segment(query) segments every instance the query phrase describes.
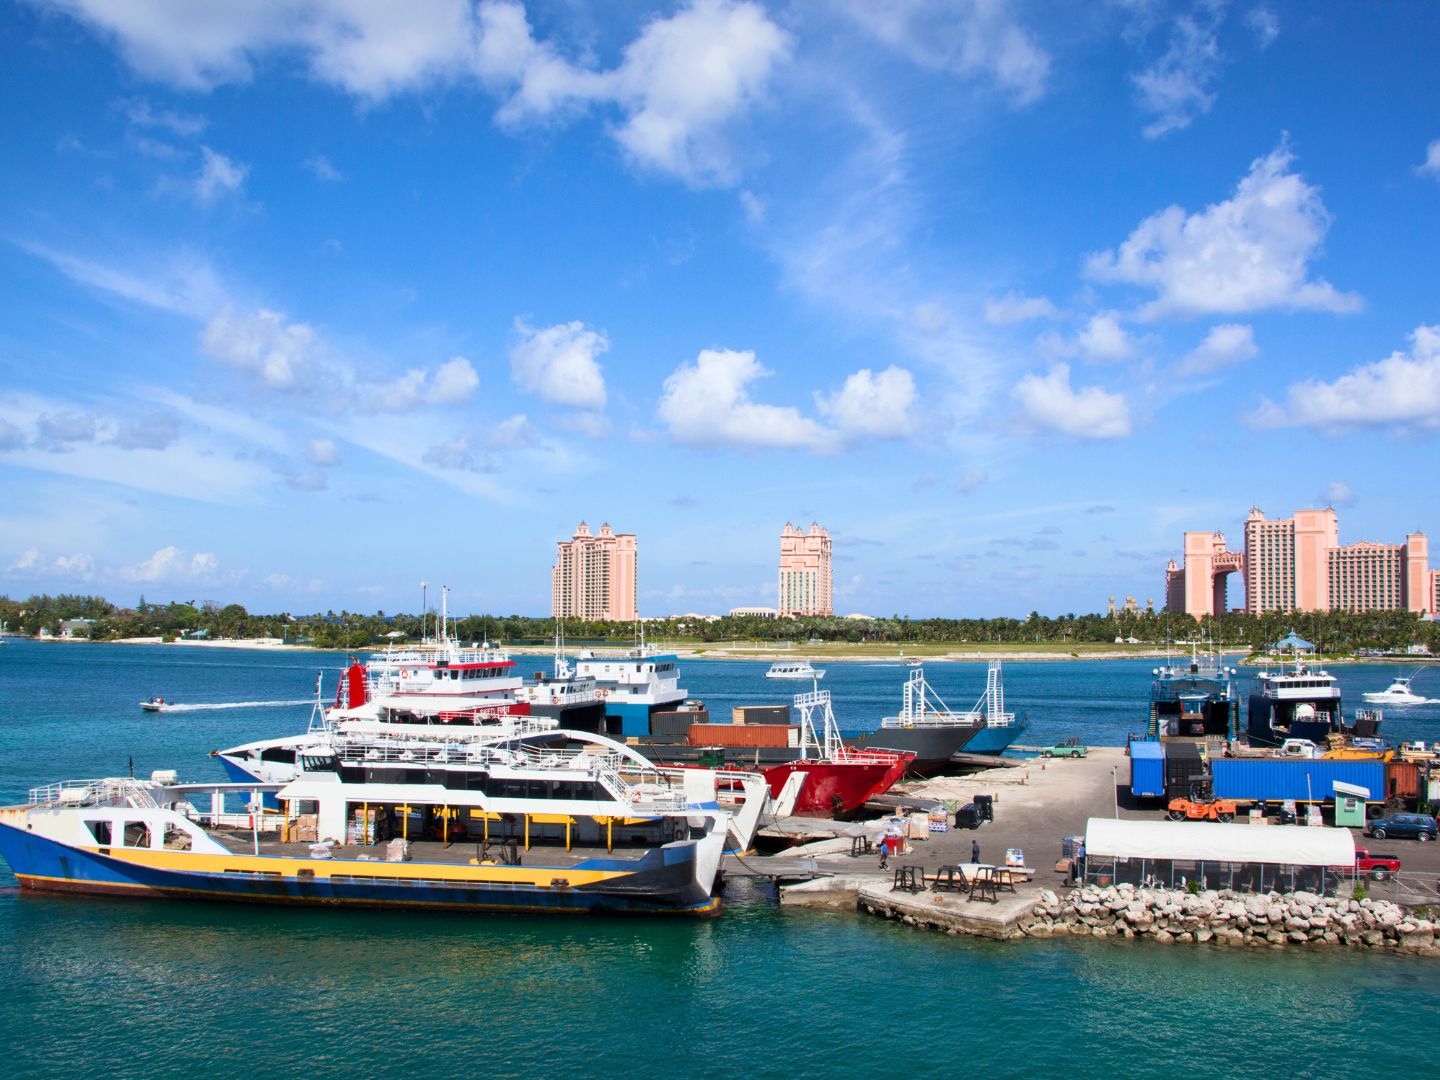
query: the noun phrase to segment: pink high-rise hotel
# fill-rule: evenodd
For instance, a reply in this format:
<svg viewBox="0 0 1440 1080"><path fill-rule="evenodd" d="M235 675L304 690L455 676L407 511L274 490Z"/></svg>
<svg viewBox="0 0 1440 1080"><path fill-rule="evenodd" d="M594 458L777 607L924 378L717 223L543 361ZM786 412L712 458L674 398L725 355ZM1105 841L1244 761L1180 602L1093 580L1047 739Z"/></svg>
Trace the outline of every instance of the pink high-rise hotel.
<svg viewBox="0 0 1440 1080"><path fill-rule="evenodd" d="M827 531L813 522L807 533L788 521L781 533L777 604L778 616L783 617L793 615L833 615L833 585L831 565L831 540Z"/></svg>
<svg viewBox="0 0 1440 1080"><path fill-rule="evenodd" d="M1297 511L1290 519L1268 520L1258 508L1252 508L1244 525L1244 552L1228 551L1223 533L1185 532L1183 567L1172 560L1166 568L1166 609L1199 617L1227 611L1226 585L1229 574L1241 573L1245 587L1245 610L1253 614L1271 611L1344 611L1407 610L1431 615L1440 609L1440 572L1428 569L1428 540L1424 533L1409 534L1402 545L1364 542L1341 546L1338 536L1338 517L1333 509Z"/></svg>
<svg viewBox="0 0 1440 1080"><path fill-rule="evenodd" d="M617 534L608 523L602 524L598 534L592 534L587 524L582 521L570 540L557 541L557 556L552 571L552 613L555 617L591 620L634 621L637 617L637 550L635 534Z"/></svg>

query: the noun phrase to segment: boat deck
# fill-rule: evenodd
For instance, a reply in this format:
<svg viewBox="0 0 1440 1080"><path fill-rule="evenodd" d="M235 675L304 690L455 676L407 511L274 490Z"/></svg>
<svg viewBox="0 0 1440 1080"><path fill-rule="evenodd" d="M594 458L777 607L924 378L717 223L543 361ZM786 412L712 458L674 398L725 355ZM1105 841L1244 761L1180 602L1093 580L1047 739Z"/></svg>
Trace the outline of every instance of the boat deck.
<svg viewBox="0 0 1440 1080"><path fill-rule="evenodd" d="M521 842L515 849L520 861L518 865L570 867L591 859L605 859L615 861L636 861L655 848L651 846L623 846L617 843L608 853L605 848L574 846L567 852L562 844L534 843L527 851ZM409 844L409 862L449 865L481 865L484 844L474 841L454 842L448 845L437 841L413 840ZM331 859L386 862L387 841L371 845L331 845ZM262 833L258 852L263 856L309 859L311 846L309 842L283 842L265 839ZM212 830L207 831L216 841L237 854L254 854L254 840L247 831ZM497 863L504 846L492 841L490 845L491 856Z"/></svg>

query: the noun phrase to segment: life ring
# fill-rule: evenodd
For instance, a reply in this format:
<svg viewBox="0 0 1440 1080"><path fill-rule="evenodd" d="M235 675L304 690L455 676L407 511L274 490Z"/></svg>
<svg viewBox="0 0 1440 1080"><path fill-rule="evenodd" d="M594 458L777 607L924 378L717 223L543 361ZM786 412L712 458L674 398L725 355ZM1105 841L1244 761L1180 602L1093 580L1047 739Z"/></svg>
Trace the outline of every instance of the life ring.
<svg viewBox="0 0 1440 1080"><path fill-rule="evenodd" d="M558 704L558 697L552 694L550 701L550 704L554 705Z"/></svg>
<svg viewBox="0 0 1440 1080"><path fill-rule="evenodd" d="M602 689L598 692L601 698L608 698L610 695L610 691L607 689Z"/></svg>

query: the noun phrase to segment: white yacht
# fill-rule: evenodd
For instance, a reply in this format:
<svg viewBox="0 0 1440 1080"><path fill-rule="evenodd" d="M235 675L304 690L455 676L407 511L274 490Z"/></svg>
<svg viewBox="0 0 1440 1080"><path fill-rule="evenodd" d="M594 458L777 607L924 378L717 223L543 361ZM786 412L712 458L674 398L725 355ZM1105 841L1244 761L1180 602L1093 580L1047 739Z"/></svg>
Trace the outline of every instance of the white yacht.
<svg viewBox="0 0 1440 1080"><path fill-rule="evenodd" d="M1384 691L1366 692L1362 696L1367 703L1387 705L1406 705L1427 704L1430 699L1413 693L1412 684L1415 675L1405 676L1397 675Z"/></svg>
<svg viewBox="0 0 1440 1080"><path fill-rule="evenodd" d="M823 678L826 673L824 669L815 669L808 661L781 661L774 663L764 676L770 679L812 681Z"/></svg>

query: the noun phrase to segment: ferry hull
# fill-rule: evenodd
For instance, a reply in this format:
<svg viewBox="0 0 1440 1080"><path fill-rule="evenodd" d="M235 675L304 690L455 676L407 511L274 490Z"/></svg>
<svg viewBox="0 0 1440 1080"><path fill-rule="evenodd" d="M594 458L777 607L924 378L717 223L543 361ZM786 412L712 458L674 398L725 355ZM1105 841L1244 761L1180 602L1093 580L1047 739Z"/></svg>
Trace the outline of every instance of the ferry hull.
<svg viewBox="0 0 1440 1080"><path fill-rule="evenodd" d="M138 851L121 856L62 843L0 823L0 852L25 890L44 892L293 905L502 912L680 914L701 916L719 914L721 902L698 885L694 868L698 850L693 842L657 849L634 861L592 859L570 866L497 867L492 871L508 881L475 881L473 877L491 868L459 868L450 864L364 862L349 860L308 860L315 877L300 877L299 860L248 855L194 856L186 852ZM186 869L183 863L200 859L234 864L234 869ZM473 880L445 879L460 870ZM573 879L588 880L585 884L567 884Z"/></svg>
<svg viewBox="0 0 1440 1080"><path fill-rule="evenodd" d="M970 743L981 730L972 725L958 726L953 727L909 728L883 728L860 734L854 738L852 745L861 750L893 750L916 755L908 770L918 776L931 776L943 773L949 765L951 755L963 750L970 752Z"/></svg>

